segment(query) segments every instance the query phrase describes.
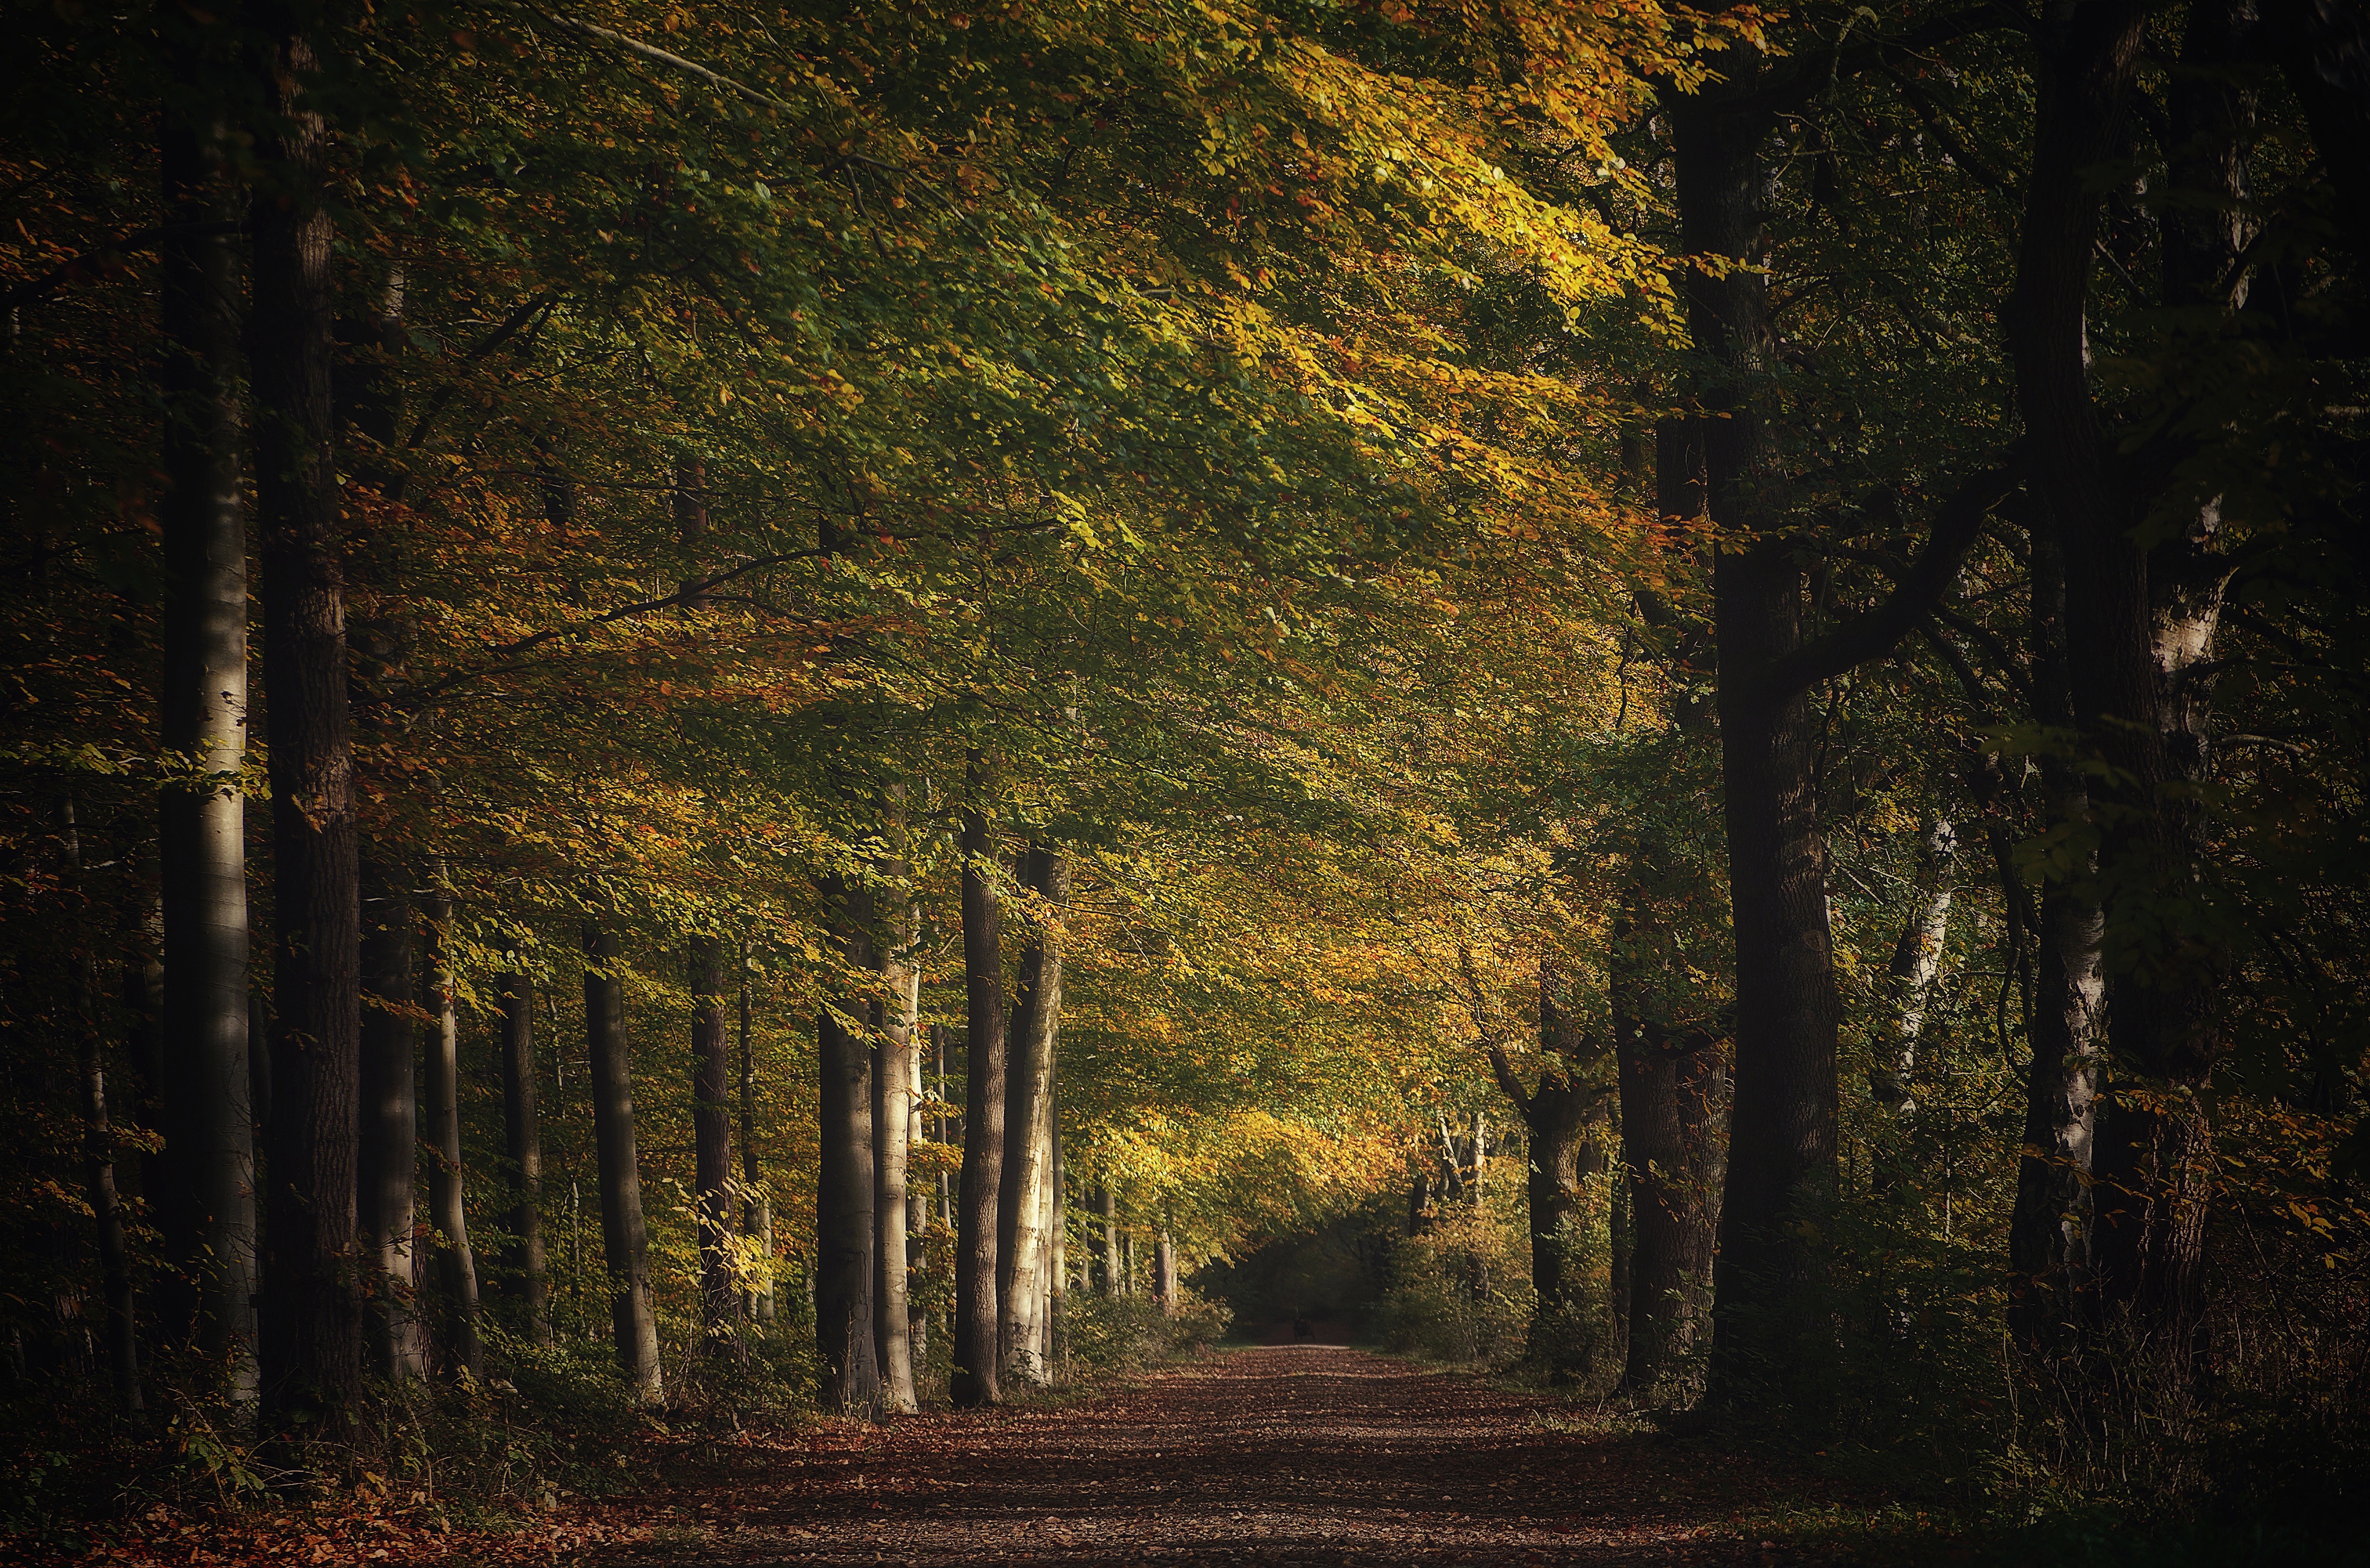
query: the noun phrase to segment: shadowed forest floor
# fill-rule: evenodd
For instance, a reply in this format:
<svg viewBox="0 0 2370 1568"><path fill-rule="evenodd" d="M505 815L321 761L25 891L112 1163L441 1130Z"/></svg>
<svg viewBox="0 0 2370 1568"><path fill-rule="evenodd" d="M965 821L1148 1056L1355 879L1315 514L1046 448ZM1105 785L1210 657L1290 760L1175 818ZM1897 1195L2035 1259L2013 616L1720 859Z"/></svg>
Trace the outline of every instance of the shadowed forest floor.
<svg viewBox="0 0 2370 1568"><path fill-rule="evenodd" d="M1752 1464L1653 1437L1571 1431L1554 1402L1333 1345L1245 1348L1068 1408L931 1415L870 1430L840 1425L809 1436L805 1453L747 1450L668 1498L673 1506L590 1560L621 1568L680 1564L1218 1562L1312 1564L1424 1562L1718 1564L1839 1560L1800 1538L1770 1539L1766 1508L1781 1496L1789 1511L1822 1508L1818 1482L1796 1474L1776 1482Z"/></svg>

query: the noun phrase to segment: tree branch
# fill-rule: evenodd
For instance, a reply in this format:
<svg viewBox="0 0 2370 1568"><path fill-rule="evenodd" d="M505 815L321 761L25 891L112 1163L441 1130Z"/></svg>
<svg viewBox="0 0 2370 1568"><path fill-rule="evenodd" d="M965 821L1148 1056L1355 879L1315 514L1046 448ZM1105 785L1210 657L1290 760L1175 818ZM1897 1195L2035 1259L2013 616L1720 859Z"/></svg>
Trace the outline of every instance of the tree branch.
<svg viewBox="0 0 2370 1568"><path fill-rule="evenodd" d="M795 114L800 112L794 105L666 51L638 41L618 32L569 16L552 13L539 13L562 29L617 46L636 55L691 74L713 86L757 105Z"/></svg>
<svg viewBox="0 0 2370 1568"><path fill-rule="evenodd" d="M1881 605L1765 664L1748 679L1747 698L1775 702L1886 653L1941 599L1980 532L1985 514L2012 490L2017 480L2013 465L2003 464L1970 477L1950 497L1936 520L1926 549L1902 572L1893 591Z"/></svg>

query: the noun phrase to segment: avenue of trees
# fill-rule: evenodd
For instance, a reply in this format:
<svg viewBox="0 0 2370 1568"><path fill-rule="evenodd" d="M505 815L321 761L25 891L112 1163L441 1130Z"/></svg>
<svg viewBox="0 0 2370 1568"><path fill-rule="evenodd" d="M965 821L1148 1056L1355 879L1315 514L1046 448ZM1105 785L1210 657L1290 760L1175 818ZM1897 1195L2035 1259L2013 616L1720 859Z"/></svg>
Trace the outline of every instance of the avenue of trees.
<svg viewBox="0 0 2370 1568"><path fill-rule="evenodd" d="M1133 1294L1183 1312L1192 1268L1379 1202L1433 1237L1500 1197L1529 1277L1456 1286L1514 1302L1533 1376L2088 1489L2200 1489L2233 1444L2360 1458L2370 1320L2370 1136L2364 1136L2365 271L2370 259L2370 23L2335 0L1695 7L1648 0L1492 4L536 6L249 0L225 6L14 6L0 156L6 789L0 795L0 1344L12 1400L122 1431L195 1410L290 1470L369 1451L385 1408L572 1365L652 1409L759 1384L861 1417L1005 1401L1062 1376L1074 1329Z"/></svg>

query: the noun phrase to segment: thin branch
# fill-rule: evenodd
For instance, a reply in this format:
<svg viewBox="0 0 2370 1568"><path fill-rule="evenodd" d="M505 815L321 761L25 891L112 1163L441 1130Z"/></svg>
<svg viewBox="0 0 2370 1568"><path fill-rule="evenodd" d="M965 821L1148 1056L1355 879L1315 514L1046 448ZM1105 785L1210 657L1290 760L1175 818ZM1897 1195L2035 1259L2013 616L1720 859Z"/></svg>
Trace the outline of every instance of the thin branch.
<svg viewBox="0 0 2370 1568"><path fill-rule="evenodd" d="M794 105L675 54L573 17L553 13L538 13L564 30L616 45L638 56L688 73L719 88L757 105L795 114L800 112Z"/></svg>

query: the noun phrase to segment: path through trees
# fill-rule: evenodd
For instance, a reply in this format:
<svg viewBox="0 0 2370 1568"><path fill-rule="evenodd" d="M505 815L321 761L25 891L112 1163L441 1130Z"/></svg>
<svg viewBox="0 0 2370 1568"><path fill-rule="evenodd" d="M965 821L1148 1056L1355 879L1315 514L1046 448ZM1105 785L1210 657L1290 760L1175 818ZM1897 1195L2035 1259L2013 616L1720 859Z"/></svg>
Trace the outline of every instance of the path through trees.
<svg viewBox="0 0 2370 1568"><path fill-rule="evenodd" d="M1611 1436L1581 1429L1569 1405L1338 1346L1274 1346L1237 1351L1065 1410L1015 1409L934 1415L875 1429L837 1423L788 1453L754 1448L647 1523L645 1539L593 1555L604 1565L759 1563L1251 1562L1310 1564L1430 1562L1695 1564L1763 1562L1762 1526L1750 1512L1782 1491L1794 1509L1817 1505L1797 1477L1777 1487L1757 1467L1655 1435Z"/></svg>

